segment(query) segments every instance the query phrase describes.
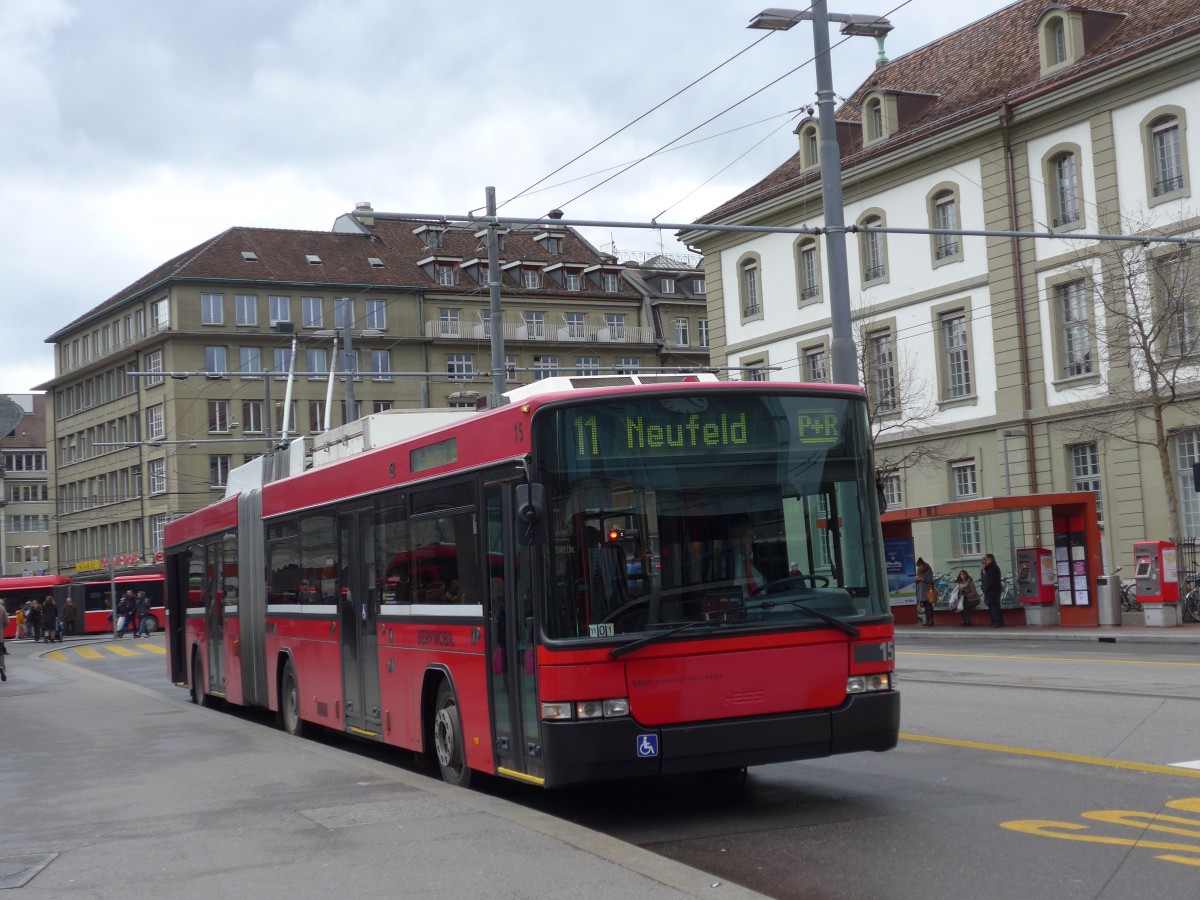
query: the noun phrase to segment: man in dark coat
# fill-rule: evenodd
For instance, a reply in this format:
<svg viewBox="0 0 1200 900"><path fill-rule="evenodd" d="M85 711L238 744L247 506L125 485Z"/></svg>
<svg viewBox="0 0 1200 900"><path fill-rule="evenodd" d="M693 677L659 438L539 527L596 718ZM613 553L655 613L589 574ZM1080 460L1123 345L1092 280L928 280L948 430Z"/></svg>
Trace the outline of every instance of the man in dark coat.
<svg viewBox="0 0 1200 900"><path fill-rule="evenodd" d="M981 572L979 587L989 611L991 621L989 626L994 628L1003 627L1003 618L1001 609L1002 575L993 555L989 553L983 557L984 563Z"/></svg>

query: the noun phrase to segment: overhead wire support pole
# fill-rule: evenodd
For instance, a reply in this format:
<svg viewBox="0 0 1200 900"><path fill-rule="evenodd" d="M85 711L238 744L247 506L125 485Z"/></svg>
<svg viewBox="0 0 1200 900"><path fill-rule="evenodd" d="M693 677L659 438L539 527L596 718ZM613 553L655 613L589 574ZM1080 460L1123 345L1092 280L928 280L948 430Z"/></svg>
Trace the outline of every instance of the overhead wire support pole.
<svg viewBox="0 0 1200 900"><path fill-rule="evenodd" d="M490 339L493 398L488 405L498 405L504 392L506 381L501 293L500 264L498 224L495 220L497 214L496 193L494 185L485 188L487 214L489 218L487 233Z"/></svg>

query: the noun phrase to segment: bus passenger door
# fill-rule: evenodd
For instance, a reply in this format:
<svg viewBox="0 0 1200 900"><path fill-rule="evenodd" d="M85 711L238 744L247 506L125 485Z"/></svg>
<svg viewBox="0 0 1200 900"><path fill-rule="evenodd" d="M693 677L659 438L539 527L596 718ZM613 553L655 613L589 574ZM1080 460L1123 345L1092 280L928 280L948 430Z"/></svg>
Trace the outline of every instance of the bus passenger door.
<svg viewBox="0 0 1200 900"><path fill-rule="evenodd" d="M367 508L342 513L339 518L339 571L337 584L344 694L344 719L346 726L376 736L381 733L381 708L378 666L377 629L378 604L373 509Z"/></svg>
<svg viewBox="0 0 1200 900"><path fill-rule="evenodd" d="M488 594L489 677L495 758L500 771L541 778L544 774L538 711L530 549L517 544L514 533L513 481L488 484L485 488L486 523L484 548L488 577Z"/></svg>
<svg viewBox="0 0 1200 900"><path fill-rule="evenodd" d="M208 692L223 696L225 692L224 653L224 572L222 562L222 544L219 540L206 545L206 579L205 610L207 638Z"/></svg>

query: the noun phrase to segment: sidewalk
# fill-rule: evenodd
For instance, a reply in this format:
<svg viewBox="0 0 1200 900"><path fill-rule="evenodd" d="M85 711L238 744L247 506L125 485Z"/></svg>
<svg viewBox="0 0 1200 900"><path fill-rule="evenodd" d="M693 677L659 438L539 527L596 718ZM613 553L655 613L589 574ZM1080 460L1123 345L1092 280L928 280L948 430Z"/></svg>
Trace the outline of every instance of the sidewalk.
<svg viewBox="0 0 1200 900"><path fill-rule="evenodd" d="M1028 640L1052 642L1147 643L1165 644L1200 645L1200 624L1190 623L1174 627L1150 627L1140 624L1078 628L1057 626L1037 627L1022 625L993 628L977 625L968 627L939 624L932 627L917 625L899 625L894 629L898 639L911 640Z"/></svg>

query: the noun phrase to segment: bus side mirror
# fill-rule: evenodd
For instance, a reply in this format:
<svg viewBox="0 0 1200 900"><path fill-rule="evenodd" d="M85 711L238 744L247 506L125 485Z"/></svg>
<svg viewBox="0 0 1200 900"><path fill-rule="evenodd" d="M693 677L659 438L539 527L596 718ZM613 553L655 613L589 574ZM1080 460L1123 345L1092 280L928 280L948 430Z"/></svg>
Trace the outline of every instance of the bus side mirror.
<svg viewBox="0 0 1200 900"><path fill-rule="evenodd" d="M516 485L516 530L518 542L522 545L529 546L545 543L548 538L545 501L545 489L541 483Z"/></svg>

